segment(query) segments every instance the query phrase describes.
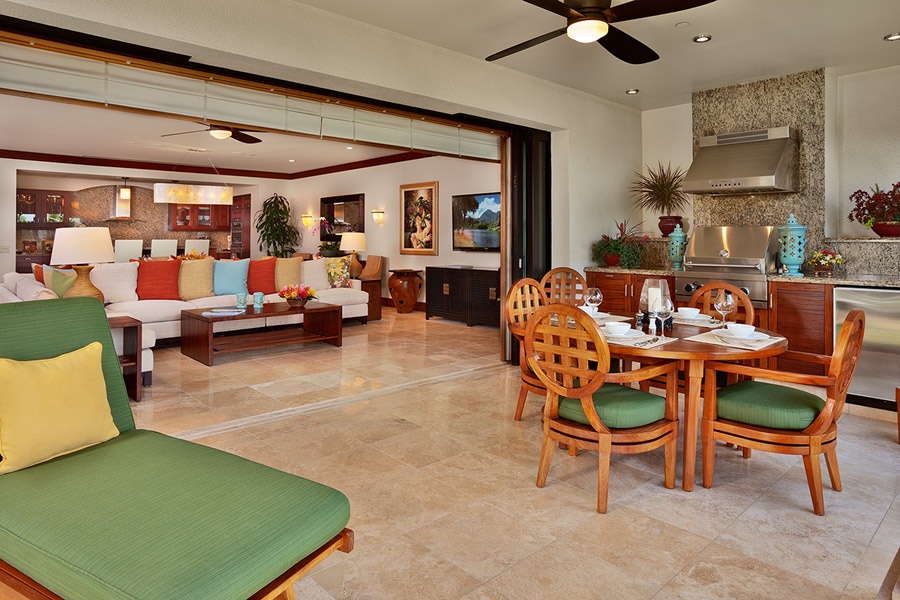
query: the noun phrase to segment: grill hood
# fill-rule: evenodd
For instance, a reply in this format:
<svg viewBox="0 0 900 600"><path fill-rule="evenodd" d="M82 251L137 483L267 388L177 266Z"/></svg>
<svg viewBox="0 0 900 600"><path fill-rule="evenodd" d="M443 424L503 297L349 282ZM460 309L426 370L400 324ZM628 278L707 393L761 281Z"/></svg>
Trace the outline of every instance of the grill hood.
<svg viewBox="0 0 900 600"><path fill-rule="evenodd" d="M796 192L798 187L798 143L796 130L788 126L754 131L707 136L700 139L700 147L685 177L683 188L688 193L711 195L729 195L759 193L777 193Z"/></svg>

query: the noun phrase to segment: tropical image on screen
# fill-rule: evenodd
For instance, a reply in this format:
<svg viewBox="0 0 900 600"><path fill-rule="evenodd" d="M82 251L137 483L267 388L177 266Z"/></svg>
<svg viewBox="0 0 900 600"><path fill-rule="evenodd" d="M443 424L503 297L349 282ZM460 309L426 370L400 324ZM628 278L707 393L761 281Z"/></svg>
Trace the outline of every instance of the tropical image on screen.
<svg viewBox="0 0 900 600"><path fill-rule="evenodd" d="M453 249L467 251L500 251L500 193L491 193L452 196Z"/></svg>

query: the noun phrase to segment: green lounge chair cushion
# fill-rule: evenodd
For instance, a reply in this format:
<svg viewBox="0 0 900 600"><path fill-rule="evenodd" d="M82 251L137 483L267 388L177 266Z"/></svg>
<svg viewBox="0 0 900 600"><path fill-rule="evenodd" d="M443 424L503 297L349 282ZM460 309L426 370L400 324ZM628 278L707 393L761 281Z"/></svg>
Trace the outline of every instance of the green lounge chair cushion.
<svg viewBox="0 0 900 600"><path fill-rule="evenodd" d="M593 396L593 403L600 419L610 428L620 429L643 426L665 418L665 398L621 385L608 384L601 387ZM584 424L589 424L581 405L581 401L577 399L561 397L559 405L559 415L564 418Z"/></svg>
<svg viewBox="0 0 900 600"><path fill-rule="evenodd" d="M816 395L795 388L757 381L743 381L719 390L717 394L717 417L747 424L770 428L790 430L802 430L809 426L819 414L824 406L824 401Z"/></svg>
<svg viewBox="0 0 900 600"><path fill-rule="evenodd" d="M0 477L0 544L4 560L68 600L175 599L245 599L339 533L349 521L349 501L340 491L218 450L144 430L127 431L108 442Z"/></svg>

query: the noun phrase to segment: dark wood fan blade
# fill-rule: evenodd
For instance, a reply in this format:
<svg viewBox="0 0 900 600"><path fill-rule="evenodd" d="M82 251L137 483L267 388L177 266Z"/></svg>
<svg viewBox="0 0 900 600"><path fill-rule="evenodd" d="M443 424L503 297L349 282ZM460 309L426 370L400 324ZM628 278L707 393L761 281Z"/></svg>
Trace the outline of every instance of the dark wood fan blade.
<svg viewBox="0 0 900 600"><path fill-rule="evenodd" d="M240 142L250 144L258 143L262 141L261 139L257 138L246 133L238 129L232 128L232 138Z"/></svg>
<svg viewBox="0 0 900 600"><path fill-rule="evenodd" d="M487 61L493 61L532 47L560 36L566 33L566 27L558 30L554 31L521 43L491 55L486 58Z"/></svg>
<svg viewBox="0 0 900 600"><path fill-rule="evenodd" d="M676 12L693 8L714 2L716 0L634 0L627 3L613 7L603 11L609 23L626 21Z"/></svg>
<svg viewBox="0 0 900 600"><path fill-rule="evenodd" d="M524 0L525 2L567 18L577 19L583 17L580 13L559 1L557 0Z"/></svg>
<svg viewBox="0 0 900 600"><path fill-rule="evenodd" d="M159 137L167 137L187 134L201 132L205 132L209 130L205 129L203 130L198 130L186 131L169 134L163 134Z"/></svg>
<svg viewBox="0 0 900 600"><path fill-rule="evenodd" d="M614 56L619 59L630 64L645 64L659 59L659 55L650 48L638 40L618 29L610 25L609 32L597 42Z"/></svg>

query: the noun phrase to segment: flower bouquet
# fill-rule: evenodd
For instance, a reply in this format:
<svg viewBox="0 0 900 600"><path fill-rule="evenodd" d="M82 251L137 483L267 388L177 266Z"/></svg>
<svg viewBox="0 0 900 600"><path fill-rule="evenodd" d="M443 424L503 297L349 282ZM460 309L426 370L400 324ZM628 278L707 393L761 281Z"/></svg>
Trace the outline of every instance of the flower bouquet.
<svg viewBox="0 0 900 600"><path fill-rule="evenodd" d="M316 299L316 292L314 288L300 284L296 286L290 285L284 286L277 294L286 300L291 307L302 307L311 299Z"/></svg>
<svg viewBox="0 0 900 600"><path fill-rule="evenodd" d="M822 249L814 252L807 262L808 264L813 266L817 277L833 277L835 265L843 264L845 261L841 254L829 249Z"/></svg>
<svg viewBox="0 0 900 600"><path fill-rule="evenodd" d="M169 257L173 259L188 260L202 260L208 258L208 255L204 252L197 252L196 248L193 248L190 253L186 253L181 255L173 256Z"/></svg>

